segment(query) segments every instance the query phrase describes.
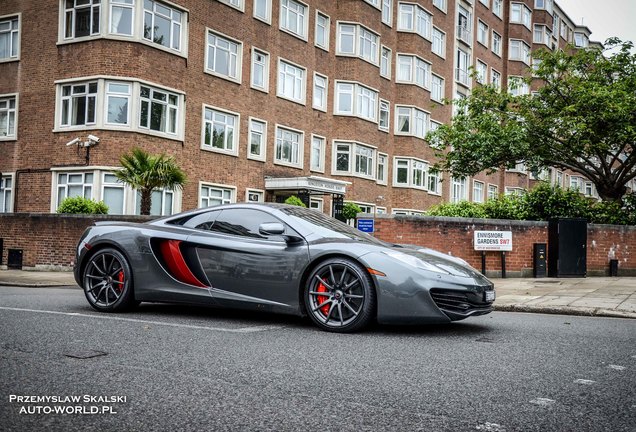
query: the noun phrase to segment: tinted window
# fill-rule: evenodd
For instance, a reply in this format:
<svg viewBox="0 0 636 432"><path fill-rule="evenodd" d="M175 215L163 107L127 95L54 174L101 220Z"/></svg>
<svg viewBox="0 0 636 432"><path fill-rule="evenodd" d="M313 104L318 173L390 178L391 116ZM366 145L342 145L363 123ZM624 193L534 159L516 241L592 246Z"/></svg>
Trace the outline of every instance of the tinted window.
<svg viewBox="0 0 636 432"><path fill-rule="evenodd" d="M210 211L208 212L200 213L193 216L183 219L179 220L179 224L191 228L209 230L217 216L220 214L220 211Z"/></svg>
<svg viewBox="0 0 636 432"><path fill-rule="evenodd" d="M259 234L259 226L264 223L280 223L280 221L267 213L258 210L250 209L227 209L221 211L219 215L209 229L210 231L215 232L246 237L263 239L269 237Z"/></svg>

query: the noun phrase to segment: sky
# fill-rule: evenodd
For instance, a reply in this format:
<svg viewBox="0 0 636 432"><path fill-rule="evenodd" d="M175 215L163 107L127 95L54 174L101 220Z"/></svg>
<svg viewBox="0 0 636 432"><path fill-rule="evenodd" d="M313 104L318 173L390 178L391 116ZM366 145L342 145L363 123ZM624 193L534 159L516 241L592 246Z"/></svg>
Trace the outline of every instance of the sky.
<svg viewBox="0 0 636 432"><path fill-rule="evenodd" d="M616 36L623 40L628 40L636 43L636 26L634 23L636 20L636 0L556 0L556 2L567 15L572 19L575 24L580 25L583 21L583 25L589 27L592 32L590 40L603 42L609 37Z"/></svg>

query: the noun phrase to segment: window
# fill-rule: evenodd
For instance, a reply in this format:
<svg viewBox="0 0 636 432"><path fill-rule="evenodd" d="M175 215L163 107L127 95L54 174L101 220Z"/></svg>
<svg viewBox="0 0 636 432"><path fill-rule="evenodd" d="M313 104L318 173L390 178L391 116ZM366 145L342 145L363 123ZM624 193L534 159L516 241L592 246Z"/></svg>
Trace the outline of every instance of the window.
<svg viewBox="0 0 636 432"><path fill-rule="evenodd" d="M535 0L535 9L543 9L547 11L551 14L553 13L553 0Z"/></svg>
<svg viewBox="0 0 636 432"><path fill-rule="evenodd" d="M499 56L501 56L501 52L502 47L501 42L502 40L501 35L493 31L492 34L492 52Z"/></svg>
<svg viewBox="0 0 636 432"><path fill-rule="evenodd" d="M393 185L399 187L411 187L419 189L427 189L427 178L428 162L412 158L408 158L396 157L394 160L394 174Z"/></svg>
<svg viewBox="0 0 636 432"><path fill-rule="evenodd" d="M144 33L143 38L159 45L179 51L181 50L181 33L183 13L164 4L153 0L144 0Z"/></svg>
<svg viewBox="0 0 636 432"><path fill-rule="evenodd" d="M17 113L16 104L16 96L0 96L0 140L7 139L16 139L16 117Z"/></svg>
<svg viewBox="0 0 636 432"><path fill-rule="evenodd" d="M419 57L412 55L397 54L397 82L404 83L414 84L427 89L430 89L431 70L431 65Z"/></svg>
<svg viewBox="0 0 636 432"><path fill-rule="evenodd" d="M276 131L275 162L286 165L290 165L295 167L302 168L303 158L304 134L300 131L277 126Z"/></svg>
<svg viewBox="0 0 636 432"><path fill-rule="evenodd" d="M383 153L378 153L377 163L376 178L376 182L380 184L387 184L388 160L388 155Z"/></svg>
<svg viewBox="0 0 636 432"><path fill-rule="evenodd" d="M356 142L345 142L335 141L334 144L335 153L334 158L334 170L333 174L341 174L374 178L374 170L376 151L375 149Z"/></svg>
<svg viewBox="0 0 636 432"><path fill-rule="evenodd" d="M106 123L117 125L129 125L130 121L130 108L131 89L132 85L130 83L116 82L108 82L106 85Z"/></svg>
<svg viewBox="0 0 636 432"><path fill-rule="evenodd" d="M467 190L467 179L464 177L459 178L453 177L452 179L451 198L451 202L456 203L461 201L465 201L468 199Z"/></svg>
<svg viewBox="0 0 636 432"><path fill-rule="evenodd" d="M310 170L320 172L324 172L325 154L325 138L317 135L312 135L311 151L310 160Z"/></svg>
<svg viewBox="0 0 636 432"><path fill-rule="evenodd" d="M390 26L392 25L392 14L393 6L392 4L393 0L382 0L382 22L387 25Z"/></svg>
<svg viewBox="0 0 636 432"><path fill-rule="evenodd" d="M584 48L588 47L589 43L589 40L587 35L583 33L578 32L574 32L574 45L579 48Z"/></svg>
<svg viewBox="0 0 636 432"><path fill-rule="evenodd" d="M595 192L594 184L591 182L585 182L584 187L584 194L587 196L594 196L596 195ZM632 191L634 190L633 188Z"/></svg>
<svg viewBox="0 0 636 432"><path fill-rule="evenodd" d="M103 173L102 192L103 202L108 206L108 214L124 214L124 186L117 178L114 174L108 173Z"/></svg>
<svg viewBox="0 0 636 432"><path fill-rule="evenodd" d="M560 18L558 15L554 15L552 31L552 34L556 37L554 38L558 38L559 32L560 22Z"/></svg>
<svg viewBox="0 0 636 432"><path fill-rule="evenodd" d="M444 79L441 77L433 74L432 76L431 95L431 99L438 102L442 102L444 98Z"/></svg>
<svg viewBox="0 0 636 432"><path fill-rule="evenodd" d="M515 96L525 95L530 94L530 90L529 85L522 77L514 76L510 76L508 79L508 87L509 93Z"/></svg>
<svg viewBox="0 0 636 432"><path fill-rule="evenodd" d="M431 40L432 26L433 16L417 5L400 3L399 5L398 26L398 31L410 32L414 32L426 39Z"/></svg>
<svg viewBox="0 0 636 432"><path fill-rule="evenodd" d="M119 35L132 36L133 32L134 0L111 0L110 3L111 8L110 11L110 33Z"/></svg>
<svg viewBox="0 0 636 432"><path fill-rule="evenodd" d="M510 3L511 10L510 11L510 22L513 23L524 24L529 30L531 27L531 10L521 3Z"/></svg>
<svg viewBox="0 0 636 432"><path fill-rule="evenodd" d="M244 9L244 0L218 0L222 3L224 3L241 11L245 10Z"/></svg>
<svg viewBox="0 0 636 432"><path fill-rule="evenodd" d="M429 193L437 195L442 195L442 181L441 174L439 171L431 169L428 173L428 179L427 188Z"/></svg>
<svg viewBox="0 0 636 432"><path fill-rule="evenodd" d="M140 116L140 127L150 130L172 134L177 134L178 102L179 97L175 94L149 87L140 86L140 101L141 105Z"/></svg>
<svg viewBox="0 0 636 432"><path fill-rule="evenodd" d="M246 197L245 201L248 202L264 202L264 191L256 189L246 189Z"/></svg>
<svg viewBox="0 0 636 432"><path fill-rule="evenodd" d="M429 113L415 107L396 105L396 126L395 135L405 135L414 136L418 138L424 139L428 130L428 126L430 119Z"/></svg>
<svg viewBox="0 0 636 432"><path fill-rule="evenodd" d="M323 213L324 203L322 198L310 198L310 203L309 208Z"/></svg>
<svg viewBox="0 0 636 432"><path fill-rule="evenodd" d="M433 5L439 9L445 12L446 10L446 1L448 0L433 0Z"/></svg>
<svg viewBox="0 0 636 432"><path fill-rule="evenodd" d="M65 3L64 35L65 39L78 38L99 34L100 28L101 0L66 0Z"/></svg>
<svg viewBox="0 0 636 432"><path fill-rule="evenodd" d="M93 172L70 172L68 173L57 173L57 204L56 209L60 206L63 200L68 197L83 197L89 199L93 198L92 190L93 190Z"/></svg>
<svg viewBox="0 0 636 432"><path fill-rule="evenodd" d="M314 72L313 97L313 108L326 112L327 110L327 106L328 78L324 76Z"/></svg>
<svg viewBox="0 0 636 432"><path fill-rule="evenodd" d="M582 192L583 186L582 178L578 176L571 176L570 179L569 189L573 189L579 192Z"/></svg>
<svg viewBox="0 0 636 432"><path fill-rule="evenodd" d="M204 120L203 124L204 132L203 136L202 149L218 151L236 155L237 151L238 133L239 115L234 113L229 112L206 106L204 109Z"/></svg>
<svg viewBox="0 0 636 432"><path fill-rule="evenodd" d="M317 11L316 13L315 36L315 45L327 51L329 50L330 20L328 16Z"/></svg>
<svg viewBox="0 0 636 432"><path fill-rule="evenodd" d="M365 27L358 24L338 23L338 46L337 55L349 55L359 57L373 64L378 64L379 36Z"/></svg>
<svg viewBox="0 0 636 432"><path fill-rule="evenodd" d="M20 43L19 32L19 18L15 16L14 17L4 18L0 19L0 61L15 60L19 59L19 47Z"/></svg>
<svg viewBox="0 0 636 432"><path fill-rule="evenodd" d="M509 42L509 48L510 52L509 56L509 60L514 60L521 61L530 66L530 54L531 48L526 43L521 40L517 40L511 39Z"/></svg>
<svg viewBox="0 0 636 432"><path fill-rule="evenodd" d="M278 96L292 101L303 104L305 103L305 69L290 63L281 59L278 66L278 81L277 94Z"/></svg>
<svg viewBox="0 0 636 432"><path fill-rule="evenodd" d="M470 59L470 54L458 48L457 53L457 62L456 77L456 81L464 85L469 85L470 79L469 71Z"/></svg>
<svg viewBox="0 0 636 432"><path fill-rule="evenodd" d="M477 41L483 45L487 47L488 47L489 31L489 27L485 23L480 20L478 22Z"/></svg>
<svg viewBox="0 0 636 432"><path fill-rule="evenodd" d="M247 157L250 159L254 159L264 161L266 157L266 147L267 127L267 123L261 120L250 118L249 123L249 137Z"/></svg>
<svg viewBox="0 0 636 432"><path fill-rule="evenodd" d="M489 6L489 4L490 0L479 0L484 6L488 8Z"/></svg>
<svg viewBox="0 0 636 432"><path fill-rule="evenodd" d="M392 53L390 49L382 45L381 52L380 71L380 75L386 78L390 79L391 75L391 61Z"/></svg>
<svg viewBox="0 0 636 432"><path fill-rule="evenodd" d="M440 127L442 123L436 121L431 119L430 122L429 127L429 131L432 132L436 130ZM435 147L434 146L431 142L431 147Z"/></svg>
<svg viewBox="0 0 636 432"><path fill-rule="evenodd" d="M390 125L390 102L381 99L379 106L379 129L388 132Z"/></svg>
<svg viewBox="0 0 636 432"><path fill-rule="evenodd" d="M498 198L498 186L490 184L488 186L488 200L494 199Z"/></svg>
<svg viewBox="0 0 636 432"><path fill-rule="evenodd" d="M494 13L497 17L502 18L503 14L503 0L493 0L492 7L493 15Z"/></svg>
<svg viewBox="0 0 636 432"><path fill-rule="evenodd" d="M535 24L533 34L533 42L538 44L542 44L550 46L552 39L552 34L545 25L539 25Z"/></svg>
<svg viewBox="0 0 636 432"><path fill-rule="evenodd" d="M271 23L271 0L254 0L253 9L253 14L254 18L258 19L267 23Z"/></svg>
<svg viewBox="0 0 636 432"><path fill-rule="evenodd" d="M269 54L253 48L252 52L251 81L251 87L268 93L269 87Z"/></svg>
<svg viewBox="0 0 636 432"><path fill-rule="evenodd" d="M151 195L151 202L150 215L163 216L168 216L174 213L173 205L174 203L174 192L171 190L162 189L158 190L154 190ZM137 192L135 195L135 214L141 214L141 193Z"/></svg>
<svg viewBox="0 0 636 432"><path fill-rule="evenodd" d="M214 185L202 184L200 187L200 207L202 208L215 205L228 204L234 202L235 189L221 186Z"/></svg>
<svg viewBox="0 0 636 432"><path fill-rule="evenodd" d="M445 54L446 46L445 37L446 37L445 33L438 29L434 27L432 33L432 52L437 55L441 57L445 58Z"/></svg>
<svg viewBox="0 0 636 432"><path fill-rule="evenodd" d="M307 28L308 22L307 18L308 6L294 0L280 0L280 28L285 31L290 33L304 40L307 40Z"/></svg>
<svg viewBox="0 0 636 432"><path fill-rule="evenodd" d="M498 89L501 89L501 73L493 69L491 69L491 82L494 87Z"/></svg>
<svg viewBox="0 0 636 432"><path fill-rule="evenodd" d="M472 41L472 14L462 6L458 6L457 31L457 37L466 44L470 45Z"/></svg>
<svg viewBox="0 0 636 432"><path fill-rule="evenodd" d="M75 126L95 124L96 114L96 104L98 84L95 82L72 84L62 86L61 108L61 126Z"/></svg>
<svg viewBox="0 0 636 432"><path fill-rule="evenodd" d="M370 121L377 122L377 110L378 92L356 83L344 82L336 82L335 110L334 115L353 115Z"/></svg>
<svg viewBox="0 0 636 432"><path fill-rule="evenodd" d="M234 81L240 82L241 78L241 71L242 45L241 43L212 32L208 29L207 38L206 67L206 72Z"/></svg>
<svg viewBox="0 0 636 432"><path fill-rule="evenodd" d="M483 203L484 201L484 183L479 181L474 180L476 181L473 181L473 202L479 203Z"/></svg>
<svg viewBox="0 0 636 432"><path fill-rule="evenodd" d="M13 208L13 199L12 201L13 193L13 180L12 176L2 176L0 179L0 213L8 213L12 212Z"/></svg>
<svg viewBox="0 0 636 432"><path fill-rule="evenodd" d="M487 72L488 68L487 64L486 64L479 60L477 60L476 67L476 78L478 83L482 84L486 84L487 82Z"/></svg>
<svg viewBox="0 0 636 432"><path fill-rule="evenodd" d="M568 36L568 28L564 21L561 25L560 31L560 35L563 39L567 40Z"/></svg>

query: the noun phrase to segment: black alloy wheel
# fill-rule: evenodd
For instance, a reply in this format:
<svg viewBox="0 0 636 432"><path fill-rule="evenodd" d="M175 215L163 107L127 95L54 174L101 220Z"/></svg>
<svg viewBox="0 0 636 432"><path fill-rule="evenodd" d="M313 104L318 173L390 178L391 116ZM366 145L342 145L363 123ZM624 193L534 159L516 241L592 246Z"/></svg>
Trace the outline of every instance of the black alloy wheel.
<svg viewBox="0 0 636 432"><path fill-rule="evenodd" d="M352 332L362 329L374 318L376 298L372 280L366 270L359 264L352 260L344 258L333 258L320 263L312 272L306 283L304 299L308 315L317 326L324 330L335 332Z"/></svg>
<svg viewBox="0 0 636 432"><path fill-rule="evenodd" d="M127 310L137 305L133 295L132 272L126 259L118 250L108 248L99 251L90 258L84 270L83 286L86 297L92 307L98 311L107 312L115 312Z"/></svg>

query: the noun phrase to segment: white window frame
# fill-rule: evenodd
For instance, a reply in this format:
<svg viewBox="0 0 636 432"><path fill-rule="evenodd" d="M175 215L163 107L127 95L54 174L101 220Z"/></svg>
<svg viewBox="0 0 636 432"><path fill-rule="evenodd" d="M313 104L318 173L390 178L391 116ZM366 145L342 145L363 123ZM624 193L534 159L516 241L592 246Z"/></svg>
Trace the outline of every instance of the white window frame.
<svg viewBox="0 0 636 432"><path fill-rule="evenodd" d="M306 68L283 58L279 57L278 60L277 85L277 96L283 99L285 99L298 104L305 105L306 103L306 93L307 70ZM291 96L287 95L285 91L288 76L292 79L293 83ZM300 81L300 93L299 97L295 97L296 81ZM295 73L292 75L287 73L287 70L295 70L295 72L300 72L300 77ZM281 87L281 81L283 85Z"/></svg>
<svg viewBox="0 0 636 432"><path fill-rule="evenodd" d="M107 206L106 197L106 189L113 189L122 191L122 209L121 213L111 213L112 206L108 206L108 214L118 214L125 215L130 213L128 199L130 188L126 187L126 185L120 182L115 176L114 172L110 171L102 171L100 174L100 185L101 199ZM106 176L111 176L115 177L115 181L109 182L106 181Z"/></svg>
<svg viewBox="0 0 636 432"><path fill-rule="evenodd" d="M524 63L529 66L531 66L531 47L522 40L518 39L509 39L509 60L516 61L520 61ZM519 55L515 55L515 49Z"/></svg>
<svg viewBox="0 0 636 432"><path fill-rule="evenodd" d="M300 39L306 41L308 40L308 30L309 18L308 14L310 9L307 4L297 0L280 0L279 12L279 28L280 30ZM289 17L294 14L298 16L302 16L302 28L300 28L300 34L290 28L284 26L285 22L289 20ZM296 8L295 10L290 9L290 5ZM303 10L301 15L299 12L301 7Z"/></svg>
<svg viewBox="0 0 636 432"><path fill-rule="evenodd" d="M228 204L236 202L236 196L237 188L234 186L200 181L198 189L198 207L201 208L208 207L210 199L209 193L208 191L208 196L204 197L202 192L204 188L221 192L221 204ZM204 207L203 202L204 199L207 199L208 203ZM225 192L229 192L229 198L225 198Z"/></svg>
<svg viewBox="0 0 636 432"><path fill-rule="evenodd" d="M270 60L271 56L268 52L254 47L252 47L251 61L250 82L250 87L254 89L267 93L269 92L270 68ZM264 56L264 61L260 63L263 68L263 86L259 86L254 82L255 74L255 67L257 63L256 57L257 55Z"/></svg>
<svg viewBox="0 0 636 432"><path fill-rule="evenodd" d="M0 141L12 141L17 140L18 136L19 99L19 93L11 93L9 94L0 94L0 103L3 103L0 107L0 113L6 114L7 124L6 130L0 130ZM9 128L11 122L11 118L13 118L13 133L10 133ZM11 107L11 101L13 101L13 107Z"/></svg>
<svg viewBox="0 0 636 432"><path fill-rule="evenodd" d="M328 96L328 92L329 82L328 77L317 72L314 72L313 80L312 101L312 108L325 112L327 112ZM320 87L322 90L322 99L320 104L316 104L316 97L318 85L317 84L320 79L324 79L324 87Z"/></svg>
<svg viewBox="0 0 636 432"><path fill-rule="evenodd" d="M469 179L466 177L460 177L458 178L453 176L451 181L450 202L455 203L468 200L468 185ZM460 194L456 194L457 191Z"/></svg>
<svg viewBox="0 0 636 432"><path fill-rule="evenodd" d="M235 82L240 84L242 80L242 66L243 44L241 41L232 38L209 28L206 28L205 47L204 72L208 74L216 76L229 81ZM216 70L216 65L212 68L209 67L209 63L211 59L210 50L213 48L215 52L215 61L218 48L217 44L211 45L209 41L210 36L213 36L222 42L236 46L236 53L229 52L228 57L230 61L228 64L229 73L225 74ZM234 60L235 75L231 74L232 57Z"/></svg>
<svg viewBox="0 0 636 432"><path fill-rule="evenodd" d="M414 54L398 53L396 57L396 83L415 85L430 91L432 68L431 63ZM407 65L408 62L410 65L409 80L401 76L402 69L402 64ZM421 70L423 73L423 83L419 80Z"/></svg>
<svg viewBox="0 0 636 432"><path fill-rule="evenodd" d="M266 160L267 143L268 129L268 122L262 119L250 116L248 119L248 134L246 154L248 159L250 159L265 162ZM261 139L260 154L255 154L251 152L252 137L253 131L258 135L260 132ZM256 131L253 130L253 123L262 124L263 128L262 132Z"/></svg>
<svg viewBox="0 0 636 432"><path fill-rule="evenodd" d="M425 160L417 158L401 156L394 156L393 167L394 165L392 186L399 188L410 188L420 190L427 191L428 187L428 172L430 168L429 162ZM406 161L407 178L407 182L398 182L398 170L403 169ZM422 176L420 184L415 183L415 173L421 171Z"/></svg>
<svg viewBox="0 0 636 432"><path fill-rule="evenodd" d="M304 139L305 133L303 131L289 127L284 125L276 124L275 129L274 159L274 164L287 166L295 168L303 169L304 161ZM300 135L295 150L293 143L291 150L291 162L286 161L278 157L279 140L284 140L284 136L279 138L279 130L283 133L287 132ZM294 154L296 160L294 162Z"/></svg>
<svg viewBox="0 0 636 432"><path fill-rule="evenodd" d="M209 105L203 104L201 142L200 149L234 156L238 156L238 148L240 128L240 114L221 108ZM215 114L232 117L234 118L234 123L232 133L232 142L229 143L227 137L228 132L224 129L224 145L221 149L213 145L214 118ZM206 143L206 129L208 124L210 124L210 144ZM210 112L212 116L211 120L206 118L206 112ZM231 148L228 147L231 143Z"/></svg>
<svg viewBox="0 0 636 432"><path fill-rule="evenodd" d="M433 195L440 196L442 195L442 172L434 170L429 168L427 175L427 189L428 193Z"/></svg>
<svg viewBox="0 0 636 432"><path fill-rule="evenodd" d="M328 52L330 45L330 25L331 21L330 16L318 10L316 10L315 15L315 25L314 44L315 46ZM325 44L319 44L317 36L319 31L319 28L323 28L324 34ZM326 26L324 27L319 26L319 17L326 18Z"/></svg>
<svg viewBox="0 0 636 432"><path fill-rule="evenodd" d="M359 23L353 22L337 21L337 39L336 56L357 57L376 66L380 67L380 53L381 47L379 34ZM353 51L343 51L342 46L343 37L342 26L353 27L353 33L348 32L345 34L353 38ZM369 42L371 47L370 56L365 54L364 45L363 41ZM365 37L370 36L375 37L375 40L370 40Z"/></svg>
<svg viewBox="0 0 636 432"><path fill-rule="evenodd" d="M379 109L378 120L378 129L385 132L390 132L390 102L381 98L378 105ZM386 114L385 119L386 117L386 125L382 126L382 113L385 112ZM383 105L385 108L387 109L383 109Z"/></svg>
<svg viewBox="0 0 636 432"><path fill-rule="evenodd" d="M386 24L387 26L392 27L393 11L393 0L381 0L381 7L382 15L381 19L382 23Z"/></svg>
<svg viewBox="0 0 636 432"><path fill-rule="evenodd" d="M498 185L490 184L489 182L487 192L487 199L489 200L493 199L497 199L499 195L498 189L499 189Z"/></svg>
<svg viewBox="0 0 636 432"><path fill-rule="evenodd" d="M245 193L245 202L264 202L265 191L260 189L250 188L246 188ZM254 195L258 199L254 200L250 199L250 195Z"/></svg>
<svg viewBox="0 0 636 432"><path fill-rule="evenodd" d="M503 0L493 0L492 9L493 14L499 18L501 19L503 16L503 11L504 5Z"/></svg>
<svg viewBox="0 0 636 432"><path fill-rule="evenodd" d="M170 46L165 46L159 43L153 41L152 37L147 39L145 36L145 17L150 12L145 9L145 2L141 2L142 24L144 30L142 36L143 39L154 46L160 46L167 50L181 52L184 44L184 18L187 23L187 17L183 10L174 7L172 3L168 3L157 0L151 0L154 5L159 4L162 8L170 9L171 13L171 17L164 16L162 17L170 19ZM179 40L177 49L174 46L174 42L172 39L174 35L174 28L179 27ZM180 19L178 23L172 16L175 12L180 15ZM153 17L153 22L158 13L155 7L151 13Z"/></svg>
<svg viewBox="0 0 636 432"><path fill-rule="evenodd" d="M332 175L337 176L350 176L373 180L375 180L375 175L377 160L377 147L364 143L348 140L335 140L333 140L332 149ZM348 161L348 165L347 170L337 170L337 158L339 151L338 146L347 147ZM359 172L357 167L358 163L358 151L369 151L371 156L364 156L369 159L366 164L370 169L370 173Z"/></svg>
<svg viewBox="0 0 636 432"><path fill-rule="evenodd" d="M334 102L334 115L347 116L354 116L377 124L379 97L379 93L377 90L354 81L335 81ZM341 91L341 85L351 86L351 111L345 111L340 109L339 96L344 93L350 93ZM372 117L365 117L361 112L361 108L359 104L366 93L367 97L370 93L374 96L373 101L373 106L369 108L368 112L374 116Z"/></svg>
<svg viewBox="0 0 636 432"><path fill-rule="evenodd" d="M154 189L152 195L159 193L161 194L160 203L160 213L153 213L151 208L151 215L160 216L169 216L176 213L175 209L176 207L176 199L177 191L168 189ZM132 190L133 200L134 215L139 215L140 213L138 210L138 203L140 206L140 192L134 189ZM171 200L172 204L169 212L164 211L166 210L165 200L167 195L171 195L172 196ZM156 200L154 196L152 199L152 205L156 205Z"/></svg>
<svg viewBox="0 0 636 432"><path fill-rule="evenodd" d="M433 14L419 5L414 3L398 2L398 19L397 32L403 32L414 33L427 40L432 41ZM420 27L419 23L424 23L424 28ZM408 19L408 23L404 21Z"/></svg>
<svg viewBox="0 0 636 432"><path fill-rule="evenodd" d="M432 73L431 80L431 100L442 104L445 96L445 79L441 76Z"/></svg>
<svg viewBox="0 0 636 432"><path fill-rule="evenodd" d="M324 211L324 199L322 198L314 197L310 197L310 203L309 208L316 211L323 213Z"/></svg>
<svg viewBox="0 0 636 432"><path fill-rule="evenodd" d="M271 25L272 10L272 0L253 0L253 18L261 21L269 25ZM265 6L266 6L265 15L264 17L257 15L257 10L256 3L258 2L260 1L264 2Z"/></svg>
<svg viewBox="0 0 636 432"><path fill-rule="evenodd" d="M473 202L479 203L483 203L485 200L485 184L483 181L473 180ZM477 196L479 191L480 196ZM477 187L480 186L480 189Z"/></svg>
<svg viewBox="0 0 636 432"><path fill-rule="evenodd" d="M479 0L479 2L487 8L490 8L490 0Z"/></svg>
<svg viewBox="0 0 636 432"><path fill-rule="evenodd" d="M381 48L380 61L380 75L385 78L390 80L391 78L392 54L392 50L382 44ZM385 53L388 53L388 56L385 56Z"/></svg>
<svg viewBox="0 0 636 432"><path fill-rule="evenodd" d="M0 180L0 213L13 213L13 205L15 197L14 195L15 187L15 173L2 173ZM6 186L8 180L10 182L10 186Z"/></svg>
<svg viewBox="0 0 636 432"><path fill-rule="evenodd" d="M530 30L532 30L532 11L523 3L510 2L510 23L522 24ZM514 16L518 14L519 15L518 19Z"/></svg>
<svg viewBox="0 0 636 432"><path fill-rule="evenodd" d="M311 144L310 153L310 171L325 173L326 141L326 137L314 134L311 134L311 139L310 146ZM315 163L316 161L314 157L314 143L320 143L320 153L319 158L316 165Z"/></svg>
<svg viewBox="0 0 636 432"><path fill-rule="evenodd" d="M389 158L389 155L385 153L377 152L376 176L376 183L383 185L387 185L388 183ZM383 166L382 177L380 177L381 171L379 166ZM380 162L384 159L384 163Z"/></svg>
<svg viewBox="0 0 636 432"><path fill-rule="evenodd" d="M432 0L433 6L434 6L440 10L441 11L445 13L447 12L447 0Z"/></svg>
<svg viewBox="0 0 636 432"><path fill-rule="evenodd" d="M442 58L446 59L446 33L437 27L433 27L432 34L432 45L431 49L432 53Z"/></svg>
<svg viewBox="0 0 636 432"><path fill-rule="evenodd" d="M218 1L230 7L240 11L244 13L245 5L245 0L220 0Z"/></svg>
<svg viewBox="0 0 636 432"><path fill-rule="evenodd" d="M131 113L132 109L133 94L132 94L134 86L129 82L109 81L105 83L104 112L104 123L108 125L119 126L130 126L132 119ZM118 122L109 122L108 115L109 117L109 103L111 98L126 99L127 112L126 113L126 122L122 123ZM124 85L128 86L128 92L124 93L125 92L110 91L110 85Z"/></svg>
<svg viewBox="0 0 636 432"><path fill-rule="evenodd" d="M481 84L484 85L488 83L488 65L484 62L479 59L477 59L475 67L476 75L476 81Z"/></svg>
<svg viewBox="0 0 636 432"><path fill-rule="evenodd" d="M490 79L491 84L495 86L495 88L499 89L500 91L502 84L502 76L501 72L498 71L493 68L491 68L491 81Z"/></svg>
<svg viewBox="0 0 636 432"><path fill-rule="evenodd" d="M8 30L0 31L0 34L5 34L9 41L9 51L7 57L0 58L0 63L16 61L20 61L21 48L22 22L21 13L16 13L0 16L0 24L4 24L8 23L9 26Z"/></svg>
<svg viewBox="0 0 636 432"><path fill-rule="evenodd" d="M182 119L185 114L181 114L184 110L184 97L171 91L151 85L147 85L144 83L140 83L138 92L139 96L138 102L139 104L139 110L138 125L140 130L143 130L150 134L161 136L173 136L176 138L183 134L183 121ZM175 123L174 125L175 131L160 131L151 128L150 115L153 103L158 103L166 106L166 120L170 126L171 113L175 111L174 118ZM141 119L142 109L144 102L149 103L148 114L148 126L142 126ZM154 96L157 92L167 94L167 102L161 101L157 101ZM148 87L151 93L148 99L141 96L141 90ZM176 98L176 104L171 103L171 98Z"/></svg>
<svg viewBox="0 0 636 432"><path fill-rule="evenodd" d="M492 38L491 49L493 53L499 57L501 57L502 53L502 40L503 40L501 35L493 30L492 33Z"/></svg>
<svg viewBox="0 0 636 432"><path fill-rule="evenodd" d="M488 49L488 42L490 30L489 26L486 23L479 19L478 21L477 32L477 42L484 46Z"/></svg>
<svg viewBox="0 0 636 432"><path fill-rule="evenodd" d="M398 136L412 136L424 140L429 130L430 112L426 111L419 107L411 105L406 105L396 104L394 109L395 113L395 120L394 118L395 125L394 134ZM408 109L408 119L409 131L405 132L400 130L400 117L404 117L402 113ZM421 127L417 126L421 123Z"/></svg>

